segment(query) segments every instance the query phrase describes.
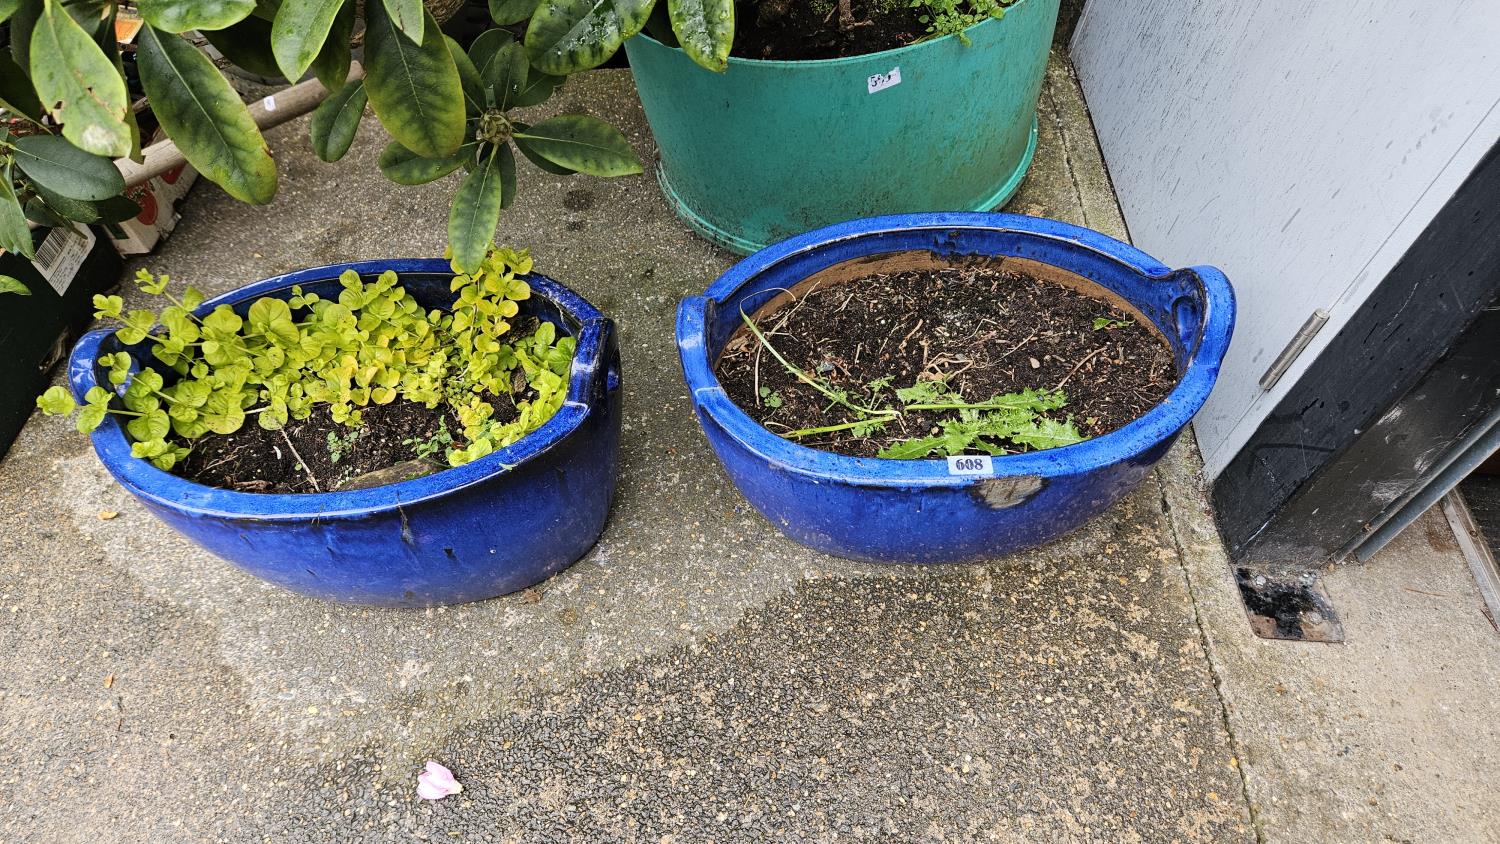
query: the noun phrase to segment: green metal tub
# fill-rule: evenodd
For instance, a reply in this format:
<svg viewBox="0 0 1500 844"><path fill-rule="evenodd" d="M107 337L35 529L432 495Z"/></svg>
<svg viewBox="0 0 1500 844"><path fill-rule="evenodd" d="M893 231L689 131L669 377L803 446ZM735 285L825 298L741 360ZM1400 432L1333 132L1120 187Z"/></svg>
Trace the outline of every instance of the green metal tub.
<svg viewBox="0 0 1500 844"><path fill-rule="evenodd" d="M1030 163L1036 144L1036 106L1058 10L1058 0L1020 0L1001 17L967 29L970 46L953 36L859 57L806 61L768 61L731 58L726 72L714 73L697 66L679 49L666 46L643 33L625 43L644 109L660 150L659 179L677 214L709 240L744 255L801 232L854 218L897 213L992 210L1005 202L1018 187Z"/></svg>

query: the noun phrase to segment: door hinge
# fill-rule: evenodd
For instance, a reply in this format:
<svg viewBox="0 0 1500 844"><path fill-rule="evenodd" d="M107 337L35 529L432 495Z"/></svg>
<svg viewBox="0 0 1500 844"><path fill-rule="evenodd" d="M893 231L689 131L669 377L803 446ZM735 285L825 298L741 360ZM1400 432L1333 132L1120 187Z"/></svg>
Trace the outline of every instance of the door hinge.
<svg viewBox="0 0 1500 844"><path fill-rule="evenodd" d="M1311 314L1258 381L1262 390L1271 390L1329 320L1329 313L1320 307Z"/></svg>

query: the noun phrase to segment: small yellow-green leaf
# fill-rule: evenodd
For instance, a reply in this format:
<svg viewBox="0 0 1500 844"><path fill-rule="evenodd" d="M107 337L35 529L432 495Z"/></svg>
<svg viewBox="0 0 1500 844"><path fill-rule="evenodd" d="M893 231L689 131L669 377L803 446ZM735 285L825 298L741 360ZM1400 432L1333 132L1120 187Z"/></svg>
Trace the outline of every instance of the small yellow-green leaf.
<svg viewBox="0 0 1500 844"><path fill-rule="evenodd" d="M62 386L55 385L48 388L42 395L37 398L37 406L45 415L67 415L72 413L77 406L74 397L68 389Z"/></svg>
<svg viewBox="0 0 1500 844"><path fill-rule="evenodd" d="M30 289L23 283L19 280L9 275L0 275L0 293L7 293L24 296L32 295Z"/></svg>

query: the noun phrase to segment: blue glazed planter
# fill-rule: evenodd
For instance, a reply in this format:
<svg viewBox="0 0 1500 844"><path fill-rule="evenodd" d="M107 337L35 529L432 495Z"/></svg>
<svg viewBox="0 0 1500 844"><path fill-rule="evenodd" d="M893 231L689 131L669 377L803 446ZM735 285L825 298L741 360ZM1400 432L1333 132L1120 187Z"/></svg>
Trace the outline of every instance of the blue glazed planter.
<svg viewBox="0 0 1500 844"><path fill-rule="evenodd" d="M1093 231L1054 221L1007 214L939 213L881 217L840 224L795 237L752 255L726 272L702 296L685 300L678 311L677 342L698 421L729 476L754 507L791 538L828 554L882 563L963 562L995 557L1057 538L1105 509L1138 484L1203 404L1214 383L1232 332L1235 304L1229 281L1212 266L1171 270L1133 247ZM948 460L902 461L849 457L808 448L779 437L758 424L728 398L713 371L714 362L742 324L740 313L763 316L788 301L792 288L841 283L869 273L930 266L954 257L1017 267L1108 301L1156 328L1172 348L1181 380L1159 405L1115 432L1068 447L993 458L991 473L981 476L950 474Z"/></svg>
<svg viewBox="0 0 1500 844"><path fill-rule="evenodd" d="M518 442L471 463L412 480L362 490L294 495L235 492L193 483L132 457L123 426L112 416L92 435L97 454L112 475L160 519L212 552L255 575L305 595L342 602L397 607L418 607L474 601L526 588L569 566L593 545L603 528L614 490L620 420L619 359L612 322L576 294L551 279L535 274L526 277L534 292L521 309L578 338L565 404L546 424ZM441 258L360 262L309 269L261 281L207 301L198 310L200 316L225 303L243 313L255 299L268 295L286 298L294 284L329 298L337 297L339 273L351 268L367 278L392 269L423 307L446 307L451 301L449 263ZM122 348L111 331L93 331L80 340L70 359L69 379L77 397L105 381L96 358Z"/></svg>

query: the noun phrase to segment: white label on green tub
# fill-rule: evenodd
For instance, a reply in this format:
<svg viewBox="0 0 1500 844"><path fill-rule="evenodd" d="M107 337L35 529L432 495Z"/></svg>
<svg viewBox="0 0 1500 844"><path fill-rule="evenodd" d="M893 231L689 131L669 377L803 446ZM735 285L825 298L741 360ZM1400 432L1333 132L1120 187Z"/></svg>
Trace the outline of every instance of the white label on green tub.
<svg viewBox="0 0 1500 844"><path fill-rule="evenodd" d="M868 92L871 94L900 84L902 80L899 65L885 74L875 74L867 77Z"/></svg>
<svg viewBox="0 0 1500 844"><path fill-rule="evenodd" d="M947 457L949 475L992 475L992 457L988 455L963 455Z"/></svg>

